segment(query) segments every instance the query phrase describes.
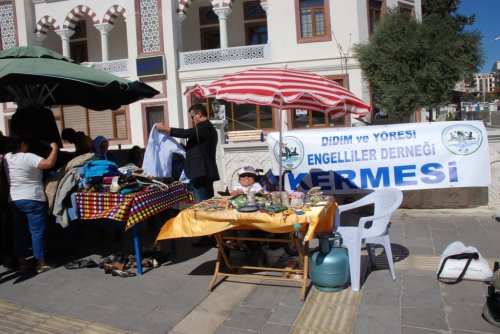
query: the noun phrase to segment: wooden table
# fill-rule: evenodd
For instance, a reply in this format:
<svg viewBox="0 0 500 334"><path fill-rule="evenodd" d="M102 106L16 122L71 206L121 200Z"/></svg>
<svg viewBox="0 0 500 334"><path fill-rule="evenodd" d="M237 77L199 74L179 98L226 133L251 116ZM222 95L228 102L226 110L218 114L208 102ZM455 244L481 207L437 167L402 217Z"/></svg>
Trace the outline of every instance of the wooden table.
<svg viewBox="0 0 500 334"><path fill-rule="evenodd" d="M137 263L137 270L139 275L143 274L141 262L138 223L156 214L173 207L180 203L192 200L192 195L187 189L185 185L179 182L175 182L164 187L150 188L130 194L123 195L118 193L104 192L75 192L80 219L86 220L103 219L108 219L119 222L125 223L125 230L132 229Z"/></svg>
<svg viewBox="0 0 500 334"><path fill-rule="evenodd" d="M168 220L162 228L156 240L214 235L218 245L218 251L215 271L208 290L212 290L219 276L235 276L249 278L278 280L283 281L293 281L301 283L301 300L305 299L307 284L309 241L319 232L328 232L333 230L334 213L337 206L332 198L323 205L311 207L311 211L305 211L301 216L294 213L289 215L281 213L273 214L262 212L243 213L231 208L213 209L207 209L203 202L182 211L175 217ZM303 269L290 270L282 268L274 268L254 266L234 266L231 262L224 246L226 240L230 239L287 243L293 244L299 251L300 259L303 265ZM288 234L288 239L268 239L244 237L223 236L222 232L228 230L239 230L241 229L256 229L273 233L283 233ZM239 268L247 270L285 272L291 271L302 275L301 279L266 275L229 273L221 271L221 260L230 270ZM302 245L296 234L297 229L305 234Z"/></svg>

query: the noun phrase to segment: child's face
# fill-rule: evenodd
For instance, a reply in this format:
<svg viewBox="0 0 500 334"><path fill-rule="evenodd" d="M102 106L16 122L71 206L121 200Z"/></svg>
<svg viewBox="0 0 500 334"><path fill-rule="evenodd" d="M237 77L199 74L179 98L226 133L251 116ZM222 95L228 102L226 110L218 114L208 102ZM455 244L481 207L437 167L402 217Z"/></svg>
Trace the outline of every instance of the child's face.
<svg viewBox="0 0 500 334"><path fill-rule="evenodd" d="M239 181L241 186L246 187L253 185L253 184L255 181L255 176L252 174L251 174L244 173L239 175Z"/></svg>

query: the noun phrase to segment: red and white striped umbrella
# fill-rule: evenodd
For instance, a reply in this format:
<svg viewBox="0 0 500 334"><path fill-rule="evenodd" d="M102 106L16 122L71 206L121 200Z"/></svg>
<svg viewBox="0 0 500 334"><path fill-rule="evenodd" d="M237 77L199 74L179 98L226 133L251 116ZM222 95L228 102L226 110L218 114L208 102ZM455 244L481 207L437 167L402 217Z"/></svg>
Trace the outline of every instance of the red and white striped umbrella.
<svg viewBox="0 0 500 334"><path fill-rule="evenodd" d="M185 95L194 94L202 98L211 97L241 104L248 104L267 105L279 109L279 124L281 124L281 109L302 109L334 114L333 119L342 117L349 113L362 116L370 113L371 107L355 96L351 92L334 81L327 78L310 72L280 68L256 68L223 76L222 78L204 86L197 85L185 91ZM279 145L282 146L282 130L280 125L279 138ZM280 164L279 177L281 187L282 171L282 164ZM282 150L280 150L280 161L282 161Z"/></svg>
<svg viewBox="0 0 500 334"><path fill-rule="evenodd" d="M348 113L359 115L369 114L371 108L351 92L334 81L327 78L310 72L280 68L256 68L227 75L205 86L196 85L186 91L185 95L194 94L200 97L211 97L237 103L244 103L262 105L268 105L280 109L303 109L328 113L334 113L338 118Z"/></svg>

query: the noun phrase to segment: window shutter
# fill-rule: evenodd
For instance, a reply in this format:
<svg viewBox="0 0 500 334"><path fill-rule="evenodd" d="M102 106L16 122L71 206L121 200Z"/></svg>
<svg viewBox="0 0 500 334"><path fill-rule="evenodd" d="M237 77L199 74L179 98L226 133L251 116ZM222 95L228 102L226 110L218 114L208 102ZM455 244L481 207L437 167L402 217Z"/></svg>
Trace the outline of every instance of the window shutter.
<svg viewBox="0 0 500 334"><path fill-rule="evenodd" d="M100 135L104 136L108 139L114 139L113 126L112 111L110 110L99 111L89 110L89 114L90 132L91 137L94 138Z"/></svg>
<svg viewBox="0 0 500 334"><path fill-rule="evenodd" d="M76 131L81 131L87 134L87 119L86 117L87 109L80 106L64 106L63 109L64 128L72 128ZM55 116L57 114L54 112ZM55 111L54 109L51 110Z"/></svg>
<svg viewBox="0 0 500 334"><path fill-rule="evenodd" d="M119 139L126 139L128 138L127 134L127 130L126 115L124 112L120 111L119 113L115 113L116 129L116 138Z"/></svg>

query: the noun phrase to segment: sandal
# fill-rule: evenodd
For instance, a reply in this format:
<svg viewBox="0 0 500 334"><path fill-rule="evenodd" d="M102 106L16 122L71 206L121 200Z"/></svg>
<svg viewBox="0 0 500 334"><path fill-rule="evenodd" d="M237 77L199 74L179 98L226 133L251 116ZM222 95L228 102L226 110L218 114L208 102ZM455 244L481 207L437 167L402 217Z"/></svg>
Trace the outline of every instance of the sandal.
<svg viewBox="0 0 500 334"><path fill-rule="evenodd" d="M64 266L67 269L74 269L89 268L93 268L98 267L98 264L94 261L91 259L83 259L85 260L74 261L69 263Z"/></svg>
<svg viewBox="0 0 500 334"><path fill-rule="evenodd" d="M114 269L123 270L125 269L125 266L128 261L127 257L122 253L120 252L114 255L112 260L109 260L109 262L104 262L107 263L111 263Z"/></svg>
<svg viewBox="0 0 500 334"><path fill-rule="evenodd" d="M36 271L38 274L43 273L52 269L53 269L53 267L48 265L44 265L40 267L38 267L37 266Z"/></svg>
<svg viewBox="0 0 500 334"><path fill-rule="evenodd" d="M133 277L137 274L129 271L116 269L112 269L111 272L112 276L127 277Z"/></svg>
<svg viewBox="0 0 500 334"><path fill-rule="evenodd" d="M103 267L105 274L110 274L115 268L114 269L113 264L109 263L105 263L103 266Z"/></svg>
<svg viewBox="0 0 500 334"><path fill-rule="evenodd" d="M145 258L147 259L142 259L141 263L143 267L148 268L157 268L159 265L157 260L153 258Z"/></svg>
<svg viewBox="0 0 500 334"><path fill-rule="evenodd" d="M157 268L159 265L158 261L156 259L152 258L144 258L142 259L141 260L141 265L146 268ZM129 263L129 268L135 268L137 267L137 263L136 258L134 255L130 255L128 259L129 259L128 265Z"/></svg>
<svg viewBox="0 0 500 334"><path fill-rule="evenodd" d="M111 264L112 262L110 258L108 257L104 257L106 258L102 258L99 262L98 266L100 269L104 269L106 264Z"/></svg>

